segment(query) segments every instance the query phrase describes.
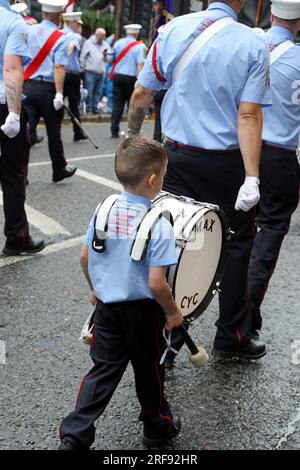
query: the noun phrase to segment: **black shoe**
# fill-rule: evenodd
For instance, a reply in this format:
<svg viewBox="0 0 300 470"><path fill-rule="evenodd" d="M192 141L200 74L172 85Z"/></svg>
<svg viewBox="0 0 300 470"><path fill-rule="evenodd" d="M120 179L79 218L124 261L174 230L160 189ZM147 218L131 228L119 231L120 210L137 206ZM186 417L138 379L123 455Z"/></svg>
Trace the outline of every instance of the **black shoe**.
<svg viewBox="0 0 300 470"><path fill-rule="evenodd" d="M88 138L87 136L83 134L84 135L80 135L78 136L74 135L73 140L75 142L77 142L83 140L87 140Z"/></svg>
<svg viewBox="0 0 300 470"><path fill-rule="evenodd" d="M111 134L111 138L119 138L119 135L117 134Z"/></svg>
<svg viewBox="0 0 300 470"><path fill-rule="evenodd" d="M37 144L41 143L44 139L44 137L42 136L38 136L38 135L32 138L31 137L29 143L30 145L31 146L35 146L33 145Z"/></svg>
<svg viewBox="0 0 300 470"><path fill-rule="evenodd" d="M73 165L67 165L66 167L61 170L60 171L60 172L53 174L53 182L58 182L66 178L72 177L75 173L77 169L77 167Z"/></svg>
<svg viewBox="0 0 300 470"><path fill-rule="evenodd" d="M3 249L2 253L7 256L15 256L19 255L23 253L36 253L44 249L46 245L45 244L44 240L40 239L35 239L30 236L29 236L26 242L24 247L20 248L21 247L15 247L11 245L11 246L7 243Z"/></svg>
<svg viewBox="0 0 300 470"><path fill-rule="evenodd" d="M59 450L70 450L72 451L77 450L81 450L79 446L75 443L75 441L68 437L64 438L63 438L58 449Z"/></svg>
<svg viewBox="0 0 300 470"><path fill-rule="evenodd" d="M155 436L155 435L151 436L144 432L143 439L143 444L148 447L159 447L166 443L168 440L172 439L178 435L180 431L181 427L181 421L179 417L174 416L173 419L171 427L168 431L169 432L159 435Z"/></svg>
<svg viewBox="0 0 300 470"><path fill-rule="evenodd" d="M254 359L258 359L266 355L266 347L264 343L260 341L255 341L251 339L248 343L236 350L220 350L216 348L213 348L213 354L216 359L228 359L239 358L251 360Z"/></svg>

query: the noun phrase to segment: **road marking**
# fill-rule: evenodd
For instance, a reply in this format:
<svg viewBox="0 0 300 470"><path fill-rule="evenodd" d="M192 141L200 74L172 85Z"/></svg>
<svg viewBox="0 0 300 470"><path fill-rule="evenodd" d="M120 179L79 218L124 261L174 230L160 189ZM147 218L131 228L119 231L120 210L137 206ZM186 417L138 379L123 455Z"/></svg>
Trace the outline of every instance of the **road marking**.
<svg viewBox="0 0 300 470"><path fill-rule="evenodd" d="M72 235L68 231L54 220L38 211L29 206L25 203L25 209L27 217L29 223L37 228L46 235ZM0 205L3 205L3 194L0 190Z"/></svg>
<svg viewBox="0 0 300 470"><path fill-rule="evenodd" d="M103 177L98 176L92 173L82 170L77 170L76 175L94 182L107 187L114 190L121 191L123 190L122 186L117 182Z"/></svg>
<svg viewBox="0 0 300 470"><path fill-rule="evenodd" d="M19 262L30 260L33 258L37 258L43 256L47 256L51 254L59 252L66 249L74 247L81 244L84 240L84 236L81 236L73 238L54 244L47 245L44 250L36 254L32 255L24 255L13 257L0 257L0 268L2 267L9 266L15 264Z"/></svg>
<svg viewBox="0 0 300 470"><path fill-rule="evenodd" d="M281 448L283 444L287 442L289 437L296 433L297 431L298 426L297 426L300 421L300 408L299 408L296 413L296 414L295 418L291 420L288 424L285 434L280 440L279 442L275 448L275 450L277 450Z"/></svg>
<svg viewBox="0 0 300 470"><path fill-rule="evenodd" d="M85 160L94 159L111 158L115 156L115 154L104 154L102 155L96 155L80 157L72 158L67 158L67 161L70 162L84 161ZM41 166L53 164L52 163L51 161L44 161L42 162L31 163L30 162L29 167Z"/></svg>

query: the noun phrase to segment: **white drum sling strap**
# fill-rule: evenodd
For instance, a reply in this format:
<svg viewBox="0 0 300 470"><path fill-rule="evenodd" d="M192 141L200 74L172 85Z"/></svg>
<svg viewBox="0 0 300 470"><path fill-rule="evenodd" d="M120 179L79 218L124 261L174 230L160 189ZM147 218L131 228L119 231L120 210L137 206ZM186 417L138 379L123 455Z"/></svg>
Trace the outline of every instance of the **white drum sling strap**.
<svg viewBox="0 0 300 470"><path fill-rule="evenodd" d="M132 259L135 261L140 261L144 258L151 235L156 224L161 217L164 217L172 223L172 217L169 211L161 207L151 207L142 219L137 230L135 237L133 240L132 246L130 254ZM107 237L108 223L110 213L116 201L119 197L119 195L111 195L99 204L95 212L94 228L94 232L92 246L94 250L99 253L103 253L105 250L105 241Z"/></svg>
<svg viewBox="0 0 300 470"><path fill-rule="evenodd" d="M119 196L115 194L108 197L101 202L97 207L95 213L94 228L94 232L92 244L92 247L96 252L101 253L105 251L105 242L109 215L112 208Z"/></svg>
<svg viewBox="0 0 300 470"><path fill-rule="evenodd" d="M172 84L174 84L178 78L183 72L191 62L192 60L202 47L219 32L229 24L235 23L234 19L230 17L226 17L216 21L211 25L194 40L186 49L183 54L174 68L172 78Z"/></svg>
<svg viewBox="0 0 300 470"><path fill-rule="evenodd" d="M271 65L276 61L286 52L292 47L295 45L292 41L288 40L287 40L277 46L270 54L270 65Z"/></svg>

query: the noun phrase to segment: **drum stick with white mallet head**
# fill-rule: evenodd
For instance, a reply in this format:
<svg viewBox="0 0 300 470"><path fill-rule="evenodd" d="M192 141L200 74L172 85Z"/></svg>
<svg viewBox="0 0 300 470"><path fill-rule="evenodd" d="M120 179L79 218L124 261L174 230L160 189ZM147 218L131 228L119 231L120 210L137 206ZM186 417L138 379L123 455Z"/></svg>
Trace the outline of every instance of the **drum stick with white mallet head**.
<svg viewBox="0 0 300 470"><path fill-rule="evenodd" d="M196 368L200 368L207 364L209 357L205 349L201 346L197 347L190 336L188 332L182 324L179 328L178 326L178 331L180 334L185 343L189 349L190 350L189 359L194 366Z"/></svg>
<svg viewBox="0 0 300 470"><path fill-rule="evenodd" d="M91 137L88 133L82 126L80 122L75 116L69 108L65 105L64 104L64 108L72 119L73 119L76 124L80 129L83 133L83 134L87 136L88 140L92 143L95 148L96 149L100 148L98 146Z"/></svg>

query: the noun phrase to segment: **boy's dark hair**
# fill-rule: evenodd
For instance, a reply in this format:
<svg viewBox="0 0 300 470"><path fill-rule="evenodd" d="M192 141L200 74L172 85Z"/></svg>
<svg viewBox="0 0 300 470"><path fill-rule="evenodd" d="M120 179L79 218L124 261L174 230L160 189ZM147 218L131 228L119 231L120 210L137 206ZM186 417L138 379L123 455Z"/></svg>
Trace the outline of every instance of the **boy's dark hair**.
<svg viewBox="0 0 300 470"><path fill-rule="evenodd" d="M143 179L149 173L159 174L162 170L167 159L166 153L161 144L151 139L148 139L140 135L127 138L118 146L115 157L115 172L118 179L122 185L132 188L136 187Z"/></svg>

